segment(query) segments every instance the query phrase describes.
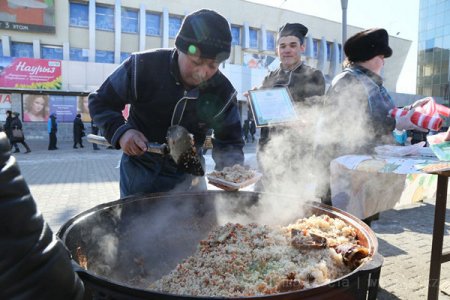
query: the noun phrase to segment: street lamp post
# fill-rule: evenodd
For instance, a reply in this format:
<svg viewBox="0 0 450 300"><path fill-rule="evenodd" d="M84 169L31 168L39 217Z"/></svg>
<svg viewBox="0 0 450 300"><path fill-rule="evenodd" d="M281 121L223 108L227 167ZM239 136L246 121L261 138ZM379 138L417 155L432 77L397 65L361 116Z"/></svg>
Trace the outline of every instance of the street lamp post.
<svg viewBox="0 0 450 300"><path fill-rule="evenodd" d="M348 0L341 0L342 16L342 41L341 46L342 44L342 49L341 49L343 52L343 46L347 38L347 12ZM344 60L344 56L342 52L342 60Z"/></svg>

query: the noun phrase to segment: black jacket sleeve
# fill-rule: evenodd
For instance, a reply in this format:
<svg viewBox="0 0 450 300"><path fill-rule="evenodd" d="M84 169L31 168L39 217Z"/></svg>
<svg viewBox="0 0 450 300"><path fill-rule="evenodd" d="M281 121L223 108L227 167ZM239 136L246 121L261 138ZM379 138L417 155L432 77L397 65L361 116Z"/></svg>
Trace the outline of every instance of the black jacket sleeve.
<svg viewBox="0 0 450 300"><path fill-rule="evenodd" d="M10 146L5 134L0 132L0 299L82 299L84 292L83 284L73 270L68 251L62 243L52 232L42 215L37 209L36 204L14 158L10 154Z"/></svg>

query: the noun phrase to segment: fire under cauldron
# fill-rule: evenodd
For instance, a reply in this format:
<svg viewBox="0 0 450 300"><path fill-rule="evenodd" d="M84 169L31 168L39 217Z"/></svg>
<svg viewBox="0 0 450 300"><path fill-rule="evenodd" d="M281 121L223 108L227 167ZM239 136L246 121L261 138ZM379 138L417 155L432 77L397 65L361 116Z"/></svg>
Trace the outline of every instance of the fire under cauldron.
<svg viewBox="0 0 450 300"><path fill-rule="evenodd" d="M204 299L208 297L183 296L163 293L147 289L149 283L169 273L181 261L194 253L200 240L205 238L208 232L216 225L222 225L227 222L250 222L259 216L259 201L265 194L250 192L233 192L209 191L201 193L157 194L126 198L97 206L76 216L63 225L57 234L68 248L74 261L73 266L83 281L87 290L87 298L105 299ZM326 214L331 217L341 219L355 227L361 244L369 249L372 258L352 272L325 285L310 289L264 296L242 297L246 299L376 299L378 284L383 258L378 252L377 238L372 230L365 224L353 216L336 208L313 202L307 202L304 211L298 213L293 220L315 214ZM275 204L283 202L283 196L277 195ZM211 299L243 299L239 298L209 297Z"/></svg>

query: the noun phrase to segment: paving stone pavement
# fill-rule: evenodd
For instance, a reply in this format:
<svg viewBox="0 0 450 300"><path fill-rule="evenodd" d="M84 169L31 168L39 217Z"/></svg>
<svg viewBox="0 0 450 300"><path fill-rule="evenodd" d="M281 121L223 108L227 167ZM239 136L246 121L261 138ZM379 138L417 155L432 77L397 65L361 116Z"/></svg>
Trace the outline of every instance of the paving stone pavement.
<svg viewBox="0 0 450 300"><path fill-rule="evenodd" d="M75 215L102 203L119 199L119 189L118 185L119 175L118 163L122 152L101 147L95 152L90 144L81 149L73 149L70 143L59 143L59 150L48 151L46 141L28 141L32 149L31 153L27 154L21 153L14 154L39 208L55 233L68 220ZM385 258L381 273L380 284L378 299L426 299L428 290L428 281L432 231L434 214L434 199L429 199L421 203L413 204L381 213L379 220L372 223L372 227L378 237L379 245L379 251ZM439 294L439 299L450 299L450 262L442 264L441 275L441 289L447 292ZM447 204L444 244L444 251L450 251L450 199ZM254 144L246 148L246 159L254 154Z"/></svg>

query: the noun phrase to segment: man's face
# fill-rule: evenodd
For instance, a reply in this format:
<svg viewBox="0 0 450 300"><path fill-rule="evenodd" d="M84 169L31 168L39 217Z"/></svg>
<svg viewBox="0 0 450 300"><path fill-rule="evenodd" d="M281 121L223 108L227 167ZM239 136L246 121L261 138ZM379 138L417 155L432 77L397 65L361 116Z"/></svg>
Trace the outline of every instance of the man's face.
<svg viewBox="0 0 450 300"><path fill-rule="evenodd" d="M197 55L191 55L178 51L179 55L178 62L182 81L184 85L191 88L195 87L206 81L212 77L218 70L220 63L212 59L208 59L202 58Z"/></svg>
<svg viewBox="0 0 450 300"><path fill-rule="evenodd" d="M301 60L301 53L305 51L305 42L302 46L300 43L300 39L295 36L284 36L279 39L277 46L277 53L280 59L283 68L290 68L298 64Z"/></svg>

